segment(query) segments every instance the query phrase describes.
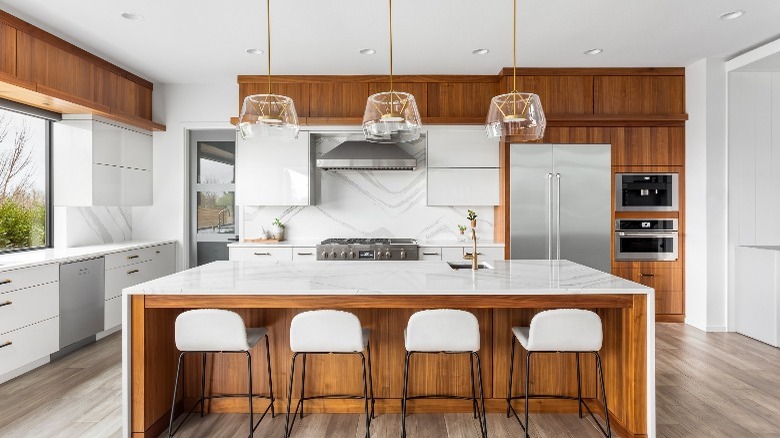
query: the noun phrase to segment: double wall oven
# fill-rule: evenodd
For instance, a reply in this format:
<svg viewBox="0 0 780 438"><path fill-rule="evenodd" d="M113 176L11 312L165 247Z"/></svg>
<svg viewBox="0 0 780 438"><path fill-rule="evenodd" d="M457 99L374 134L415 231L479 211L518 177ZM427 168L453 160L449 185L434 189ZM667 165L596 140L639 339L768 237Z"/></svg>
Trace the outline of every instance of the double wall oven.
<svg viewBox="0 0 780 438"><path fill-rule="evenodd" d="M678 219L651 217L657 212L679 212L679 177L677 173L617 173L615 179L615 206L617 212L628 212L649 213L646 218L619 218L615 222L614 256L616 261L678 261L679 236Z"/></svg>

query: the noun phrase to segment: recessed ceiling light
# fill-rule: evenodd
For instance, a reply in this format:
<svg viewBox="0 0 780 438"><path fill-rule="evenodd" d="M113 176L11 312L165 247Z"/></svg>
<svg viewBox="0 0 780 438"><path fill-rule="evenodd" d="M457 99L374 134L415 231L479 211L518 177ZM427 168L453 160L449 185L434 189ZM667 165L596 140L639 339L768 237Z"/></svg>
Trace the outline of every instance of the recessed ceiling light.
<svg viewBox="0 0 780 438"><path fill-rule="evenodd" d="M248 48L250 49L246 49L246 52L253 55L261 55L265 52L261 49L257 48Z"/></svg>
<svg viewBox="0 0 780 438"><path fill-rule="evenodd" d="M140 21L144 19L144 16L140 14L134 13L126 12L121 14L122 17L129 20L134 21Z"/></svg>
<svg viewBox="0 0 780 438"><path fill-rule="evenodd" d="M736 11L728 12L721 15L720 16L719 18L723 20L730 20L738 18L744 15L745 11L743 10L738 10Z"/></svg>
<svg viewBox="0 0 780 438"><path fill-rule="evenodd" d="M489 49L481 48L479 48L472 51L472 54L477 55L484 55L488 53L489 53Z"/></svg>
<svg viewBox="0 0 780 438"><path fill-rule="evenodd" d="M595 55L599 54L603 52L603 49L597 48L592 48L594 49L585 50L587 51L583 52L584 54L589 55Z"/></svg>
<svg viewBox="0 0 780 438"><path fill-rule="evenodd" d="M376 53L376 51L375 49L367 48L366 48L359 50L360 54L367 55L372 55Z"/></svg>

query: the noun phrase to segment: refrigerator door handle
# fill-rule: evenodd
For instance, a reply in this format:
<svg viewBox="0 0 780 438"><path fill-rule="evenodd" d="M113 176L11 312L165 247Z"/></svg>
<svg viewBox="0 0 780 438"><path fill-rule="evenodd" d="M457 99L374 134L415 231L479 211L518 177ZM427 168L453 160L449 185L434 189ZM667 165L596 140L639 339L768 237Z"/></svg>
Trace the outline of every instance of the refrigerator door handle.
<svg viewBox="0 0 780 438"><path fill-rule="evenodd" d="M561 191L561 174L556 172L556 178L557 182L556 187L556 203L557 207L556 228L556 259L559 260L561 259L561 235L560 231L561 217L561 201L560 197Z"/></svg>
<svg viewBox="0 0 780 438"><path fill-rule="evenodd" d="M552 218L553 214L552 201L553 186L552 173L548 173L547 176L548 181L547 200L548 207L547 216L547 247L548 251L547 255L547 259L550 260L552 259L552 247L553 243L552 238Z"/></svg>

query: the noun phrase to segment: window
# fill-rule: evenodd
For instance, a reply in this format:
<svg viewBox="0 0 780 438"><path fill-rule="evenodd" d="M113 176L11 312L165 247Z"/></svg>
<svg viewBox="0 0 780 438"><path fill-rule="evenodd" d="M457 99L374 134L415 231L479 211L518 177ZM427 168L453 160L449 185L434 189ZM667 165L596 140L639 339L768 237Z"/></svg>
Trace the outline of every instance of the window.
<svg viewBox="0 0 780 438"><path fill-rule="evenodd" d="M51 246L49 171L48 154L50 146L50 119L34 115L40 111L33 108L27 109L21 106L0 101L0 253L11 251Z"/></svg>

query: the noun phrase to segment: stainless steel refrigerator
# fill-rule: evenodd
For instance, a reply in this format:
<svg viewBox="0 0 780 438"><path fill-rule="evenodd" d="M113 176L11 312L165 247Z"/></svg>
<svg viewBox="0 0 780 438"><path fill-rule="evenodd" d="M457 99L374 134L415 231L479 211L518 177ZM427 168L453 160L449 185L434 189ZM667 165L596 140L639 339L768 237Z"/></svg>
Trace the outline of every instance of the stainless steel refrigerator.
<svg viewBox="0 0 780 438"><path fill-rule="evenodd" d="M611 269L611 213L612 203L611 146L607 144L524 144L510 145L510 235L510 251L512 259L568 259L608 273Z"/></svg>

